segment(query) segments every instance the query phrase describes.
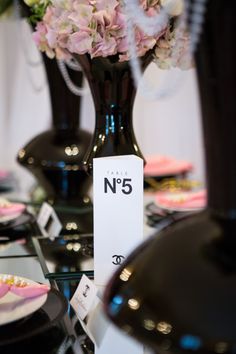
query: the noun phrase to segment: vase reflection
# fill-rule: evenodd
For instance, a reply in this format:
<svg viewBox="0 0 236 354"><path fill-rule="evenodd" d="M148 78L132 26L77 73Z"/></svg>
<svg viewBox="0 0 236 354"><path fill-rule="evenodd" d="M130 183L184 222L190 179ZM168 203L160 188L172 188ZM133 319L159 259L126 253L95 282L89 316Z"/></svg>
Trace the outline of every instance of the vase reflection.
<svg viewBox="0 0 236 354"><path fill-rule="evenodd" d="M80 98L70 92L65 83L58 68L56 60L52 60L43 55L44 62L48 79L52 110L52 129L42 133L34 138L23 148L18 152L18 162L32 173L43 188L46 195L46 199L53 203L61 203L80 206L88 203L88 192L91 185L91 180L84 170L83 159L91 139L91 134L79 128L80 102ZM77 85L82 85L83 77L82 72L74 71L68 69L72 78Z"/></svg>

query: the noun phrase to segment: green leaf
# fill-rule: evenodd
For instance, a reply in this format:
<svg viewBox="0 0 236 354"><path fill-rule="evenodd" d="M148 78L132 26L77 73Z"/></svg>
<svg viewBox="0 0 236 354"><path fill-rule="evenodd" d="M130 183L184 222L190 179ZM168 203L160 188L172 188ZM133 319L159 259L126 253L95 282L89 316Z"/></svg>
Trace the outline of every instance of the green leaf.
<svg viewBox="0 0 236 354"><path fill-rule="evenodd" d="M1 15L12 5L13 1L14 0L0 0L0 15Z"/></svg>
<svg viewBox="0 0 236 354"><path fill-rule="evenodd" d="M45 1L39 4L36 4L31 7L31 11L32 15L30 16L29 17L29 21L33 24L35 25L37 22L41 21L46 11L47 6L50 4L50 0L45 0Z"/></svg>

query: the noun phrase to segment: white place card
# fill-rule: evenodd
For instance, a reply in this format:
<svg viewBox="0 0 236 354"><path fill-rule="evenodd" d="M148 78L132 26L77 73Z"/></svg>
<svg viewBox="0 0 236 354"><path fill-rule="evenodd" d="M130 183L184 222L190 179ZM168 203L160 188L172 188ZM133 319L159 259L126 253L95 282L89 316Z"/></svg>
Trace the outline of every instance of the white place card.
<svg viewBox="0 0 236 354"><path fill-rule="evenodd" d="M132 155L119 156L93 159L93 180L94 224L94 260L95 282L96 286L104 286L112 274L130 252L143 240L143 159Z"/></svg>
<svg viewBox="0 0 236 354"><path fill-rule="evenodd" d="M79 284L70 302L77 316L80 321L81 325L90 338L94 343L96 347L100 346L102 342L109 325L108 321L105 317L103 310L103 305L98 295L98 289L90 279L85 275L83 275Z"/></svg>
<svg viewBox="0 0 236 354"><path fill-rule="evenodd" d="M143 239L143 161L141 158L131 155L100 158L93 159L93 180L94 224L94 260L95 282L96 286L101 290L106 284L112 274L128 255ZM110 353L117 354L123 353L136 354L143 354L143 347L135 342L120 331L110 324L106 333L100 346L95 346L95 354L106 354Z"/></svg>
<svg viewBox="0 0 236 354"><path fill-rule="evenodd" d="M55 211L52 206L45 202L44 202L39 212L37 219L37 223L43 236L56 237L58 237L62 228L61 222L60 221Z"/></svg>
<svg viewBox="0 0 236 354"><path fill-rule="evenodd" d="M96 287L93 283L87 276L83 275L79 284L70 302L70 303L79 319L84 320L92 308L94 303L95 302L98 290Z"/></svg>

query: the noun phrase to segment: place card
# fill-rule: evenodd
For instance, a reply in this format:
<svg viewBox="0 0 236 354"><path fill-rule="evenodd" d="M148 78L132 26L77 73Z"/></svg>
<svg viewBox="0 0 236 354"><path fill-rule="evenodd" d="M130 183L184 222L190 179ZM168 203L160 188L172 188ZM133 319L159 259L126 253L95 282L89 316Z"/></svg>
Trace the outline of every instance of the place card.
<svg viewBox="0 0 236 354"><path fill-rule="evenodd" d="M95 285L102 291L107 283L113 272L118 268L128 255L137 245L143 241L143 160L137 156L131 155L99 158L93 159L93 192L94 214L94 261ZM118 354L122 353L137 354L143 354L143 346L135 342L109 323L109 326L105 334L102 342L100 346L95 345L95 354L105 354L109 353Z"/></svg>
<svg viewBox="0 0 236 354"><path fill-rule="evenodd" d="M105 317L103 310L103 305L98 295L98 289L90 279L85 275L83 275L79 284L70 302L84 330L98 348L101 344L106 332L109 325L108 321Z"/></svg>
<svg viewBox="0 0 236 354"><path fill-rule="evenodd" d="M131 155L124 155L115 157L95 158L93 161L93 192L94 214L94 261L95 283L98 286L105 286L111 275L123 261L128 254L143 240L143 160L137 156Z"/></svg>
<svg viewBox="0 0 236 354"><path fill-rule="evenodd" d="M70 302L70 303L79 319L84 320L85 318L88 314L92 307L97 295L98 290L97 289L93 282L85 275L83 275L79 284Z"/></svg>
<svg viewBox="0 0 236 354"><path fill-rule="evenodd" d="M52 206L45 202L44 202L39 212L37 219L37 223L43 236L53 237L58 237L62 228L62 225L55 211Z"/></svg>

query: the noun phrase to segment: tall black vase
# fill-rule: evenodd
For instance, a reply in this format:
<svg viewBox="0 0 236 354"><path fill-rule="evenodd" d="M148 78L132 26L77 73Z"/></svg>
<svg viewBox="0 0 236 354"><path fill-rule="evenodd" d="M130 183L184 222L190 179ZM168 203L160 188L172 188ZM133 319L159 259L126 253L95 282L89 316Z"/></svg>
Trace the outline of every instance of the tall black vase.
<svg viewBox="0 0 236 354"><path fill-rule="evenodd" d="M234 353L236 348L236 186L235 182L236 176L236 102L235 98L236 88L236 56L235 23L236 1L209 0L207 4L207 14L199 50L196 57L202 107L207 172L208 206L207 210L198 215L179 222L149 240L129 256L110 282L105 296L106 312L112 321L142 342L149 346L157 353L180 352L215 353Z"/></svg>
<svg viewBox="0 0 236 354"><path fill-rule="evenodd" d="M89 202L88 191L91 185L91 179L86 173L84 169L83 162L84 156L91 140L91 134L79 128L80 104L80 98L71 93L67 87L62 77L55 59L52 60L43 55L44 62L49 85L52 111L52 128L34 138L22 149L18 152L18 162L33 174L46 193L47 200L56 203L61 203L73 205L79 207ZM81 86L83 78L82 72L73 71L68 69L73 82Z"/></svg>
<svg viewBox="0 0 236 354"><path fill-rule="evenodd" d="M132 114L134 101L136 93L135 85L132 76L129 61L123 62L118 61L118 55L110 56L105 58L101 57L91 59L89 55L75 56L82 67L89 84L93 99L96 113L95 122L95 129L92 142L85 158L85 165L89 173L92 173L93 162L93 158L120 155L128 155L133 154L143 158L142 154L136 140L133 128L133 119ZM145 69L152 59L149 53L143 60L143 69Z"/></svg>

